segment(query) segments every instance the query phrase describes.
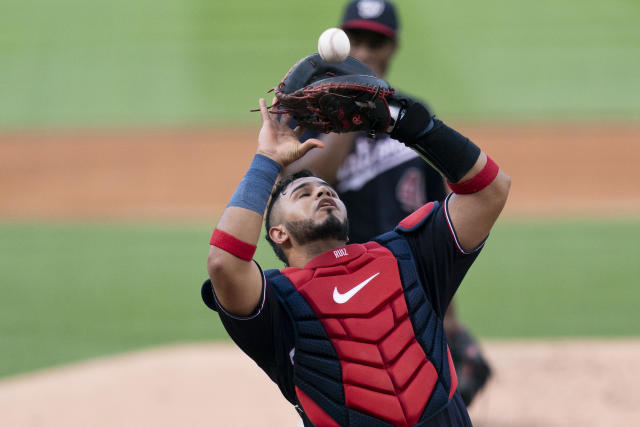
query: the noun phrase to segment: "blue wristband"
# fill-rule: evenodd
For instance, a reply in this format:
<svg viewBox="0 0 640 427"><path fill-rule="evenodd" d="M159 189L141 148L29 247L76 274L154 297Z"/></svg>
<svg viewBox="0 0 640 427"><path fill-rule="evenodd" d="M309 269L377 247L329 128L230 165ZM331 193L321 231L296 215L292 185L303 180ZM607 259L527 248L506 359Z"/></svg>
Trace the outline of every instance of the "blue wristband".
<svg viewBox="0 0 640 427"><path fill-rule="evenodd" d="M263 216L275 182L282 167L273 160L261 154L256 154L245 176L234 193L227 207L239 207L251 210Z"/></svg>

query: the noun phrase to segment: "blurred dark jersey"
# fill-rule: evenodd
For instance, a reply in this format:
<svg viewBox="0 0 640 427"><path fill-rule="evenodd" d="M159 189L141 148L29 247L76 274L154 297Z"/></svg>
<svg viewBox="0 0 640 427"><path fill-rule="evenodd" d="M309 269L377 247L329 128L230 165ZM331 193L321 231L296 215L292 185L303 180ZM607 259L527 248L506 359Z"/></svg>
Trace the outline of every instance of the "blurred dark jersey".
<svg viewBox="0 0 640 427"><path fill-rule="evenodd" d="M414 151L385 134L373 139L363 134L357 137L350 153L339 169L335 187L347 208L350 224L349 243L363 243L375 236L392 229L402 219L426 203L432 201L442 201L446 195L443 179L432 167L418 156Z"/></svg>

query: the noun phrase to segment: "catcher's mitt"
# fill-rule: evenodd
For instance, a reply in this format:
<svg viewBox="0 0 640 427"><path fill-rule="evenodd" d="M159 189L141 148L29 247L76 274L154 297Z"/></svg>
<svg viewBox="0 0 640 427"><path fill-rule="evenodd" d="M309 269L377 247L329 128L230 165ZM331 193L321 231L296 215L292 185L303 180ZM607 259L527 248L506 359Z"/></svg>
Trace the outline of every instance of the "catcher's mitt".
<svg viewBox="0 0 640 427"><path fill-rule="evenodd" d="M302 127L324 133L337 132L367 131L371 133L388 131L391 120L387 98L395 92L384 80L377 78L371 70L362 63L349 56L344 62L336 64L327 63L317 53L305 57L292 67L278 86L274 88L277 100L270 112L277 114L290 114Z"/></svg>

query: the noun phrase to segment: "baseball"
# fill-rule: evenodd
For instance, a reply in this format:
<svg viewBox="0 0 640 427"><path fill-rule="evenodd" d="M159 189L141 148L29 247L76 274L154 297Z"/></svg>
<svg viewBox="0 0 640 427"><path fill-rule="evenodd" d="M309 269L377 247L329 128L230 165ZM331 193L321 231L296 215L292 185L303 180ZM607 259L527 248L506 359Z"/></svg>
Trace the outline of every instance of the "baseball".
<svg viewBox="0 0 640 427"><path fill-rule="evenodd" d="M329 63L339 63L343 61L348 57L350 50L350 45L348 37L344 31L338 28L329 28L322 33L318 41L318 52L323 60Z"/></svg>

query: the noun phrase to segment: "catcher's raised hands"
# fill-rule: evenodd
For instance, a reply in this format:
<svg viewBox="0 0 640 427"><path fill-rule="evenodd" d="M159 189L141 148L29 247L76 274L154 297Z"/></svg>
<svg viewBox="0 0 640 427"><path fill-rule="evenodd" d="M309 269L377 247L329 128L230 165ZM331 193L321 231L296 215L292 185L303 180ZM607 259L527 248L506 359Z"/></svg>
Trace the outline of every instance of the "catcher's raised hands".
<svg viewBox="0 0 640 427"><path fill-rule="evenodd" d="M299 126L294 130L289 127L289 123L291 118L289 115L271 114L268 110L264 99L260 98L259 102L262 119L262 126L258 138L258 147L257 152L275 161L284 167L297 160L306 154L310 150L317 147L322 148L324 145L319 139L309 139L302 143L299 142L299 138L305 130Z"/></svg>

